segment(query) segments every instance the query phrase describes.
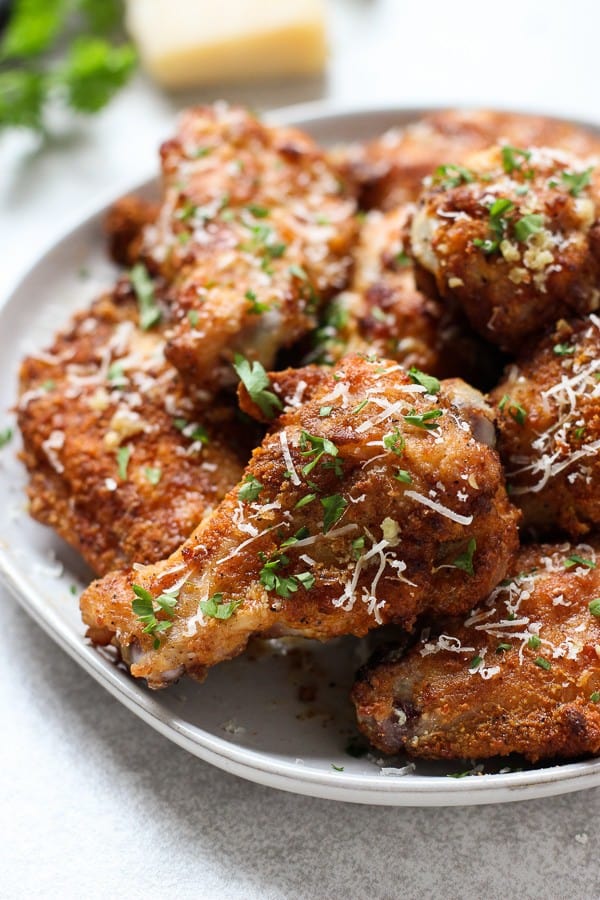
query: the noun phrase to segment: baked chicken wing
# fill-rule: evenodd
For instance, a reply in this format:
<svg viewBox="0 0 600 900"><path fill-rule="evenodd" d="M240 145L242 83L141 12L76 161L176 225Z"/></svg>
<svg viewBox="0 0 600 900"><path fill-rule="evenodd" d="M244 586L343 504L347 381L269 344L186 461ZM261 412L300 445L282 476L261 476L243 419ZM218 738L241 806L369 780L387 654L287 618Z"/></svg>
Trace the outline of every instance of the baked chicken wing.
<svg viewBox="0 0 600 900"><path fill-rule="evenodd" d="M511 497L524 512L524 524L538 534L547 534L559 530L576 539L600 527L600 318L593 314L587 320L560 321L554 332L507 370L505 377L493 392L491 398L498 411L499 451L506 470Z"/></svg>
<svg viewBox="0 0 600 900"><path fill-rule="evenodd" d="M355 202L338 172L310 138L297 130L265 126L245 110L221 103L185 112L176 137L162 145L163 194L157 220L143 230L137 252L150 271L166 280L171 323L166 355L187 381L214 389L234 384L231 363L236 351L272 367L278 349L290 346L316 326L321 303L345 286L351 261L350 250L356 229Z"/></svg>
<svg viewBox="0 0 600 900"><path fill-rule="evenodd" d="M299 635L323 640L346 634L362 635L379 624L393 622L409 627L426 608L440 613L467 610L503 577L516 546L516 513L506 497L489 411L480 394L458 381L442 382L387 362L349 358L332 371L313 367L276 374L271 381L256 366L244 372L245 408L267 416L287 397L286 409L254 455L243 479L181 549L163 563L111 575L92 584L81 597L81 609L92 641L118 644L134 675L145 678L151 687L161 687L186 672L202 678L207 667L241 653L251 635Z"/></svg>
<svg viewBox="0 0 600 900"><path fill-rule="evenodd" d="M159 328L142 329L138 324L138 310L129 281L122 280L113 293L100 298L86 311L78 314L49 350L26 359L22 365L18 420L24 443L23 457L30 474L29 495L31 515L54 530L78 551L95 572L102 574L116 567L155 561L176 549L202 518L239 479L252 448L236 420L232 404L207 409L199 396L185 390L175 369L163 359L164 339Z"/></svg>
<svg viewBox="0 0 600 900"><path fill-rule="evenodd" d="M513 563L511 574L467 617L441 619L425 630L408 652L393 649L360 670L352 694L360 728L374 746L386 753L407 752L410 756L434 759L485 758L517 752L533 762L543 758L580 756L600 752L600 599L600 546L596 540L592 545L540 545L523 548Z"/></svg>
<svg viewBox="0 0 600 900"><path fill-rule="evenodd" d="M436 172L424 189L410 229L410 249L421 270L434 280L440 295L460 303L473 327L489 341L508 351L517 351L528 337L542 331L562 316L592 312L600 307L600 172L595 159L574 157L562 151L533 147L521 149L506 145L494 147L467 160L465 166L446 166Z"/></svg>

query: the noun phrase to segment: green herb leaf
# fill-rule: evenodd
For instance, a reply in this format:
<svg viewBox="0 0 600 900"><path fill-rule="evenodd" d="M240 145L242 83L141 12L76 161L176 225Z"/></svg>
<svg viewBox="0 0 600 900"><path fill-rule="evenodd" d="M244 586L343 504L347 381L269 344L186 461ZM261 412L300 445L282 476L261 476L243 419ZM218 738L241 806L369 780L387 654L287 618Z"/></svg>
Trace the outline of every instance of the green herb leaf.
<svg viewBox="0 0 600 900"><path fill-rule="evenodd" d="M344 766L336 766L336 765L332 763L331 765L332 769L338 772L343 772L344 770Z"/></svg>
<svg viewBox="0 0 600 900"><path fill-rule="evenodd" d="M130 446L126 445L118 448L116 452L118 471L120 479L124 481L127 480L127 470L132 451Z"/></svg>
<svg viewBox="0 0 600 900"><path fill-rule="evenodd" d="M600 693L599 691L595 691L591 693L590 697L590 701L594 703L596 703L600 702Z"/></svg>
<svg viewBox="0 0 600 900"><path fill-rule="evenodd" d="M4 58L34 56L49 48L54 42L63 26L69 10L68 5L62 0L20 0L14 6L0 48L0 56Z"/></svg>
<svg viewBox="0 0 600 900"><path fill-rule="evenodd" d="M251 314L259 315L269 309L269 305L263 302L258 301L257 296L255 292L251 290L246 290L244 297L249 301L250 305L250 310L249 310Z"/></svg>
<svg viewBox="0 0 600 900"><path fill-rule="evenodd" d="M332 411L332 407L330 406L324 406L320 408L319 413L320 417L329 417Z"/></svg>
<svg viewBox="0 0 600 900"><path fill-rule="evenodd" d="M575 345L571 345L563 343L559 343L553 346L553 352L559 356L569 356L574 354L576 349Z"/></svg>
<svg viewBox="0 0 600 900"><path fill-rule="evenodd" d="M507 643L499 643L497 647L496 648L496 653L502 653L511 649L511 645Z"/></svg>
<svg viewBox="0 0 600 900"><path fill-rule="evenodd" d="M238 492L238 498L245 502L252 502L256 501L260 493L263 489L263 485L252 473L245 476L244 481Z"/></svg>
<svg viewBox="0 0 600 900"><path fill-rule="evenodd" d="M502 163L505 172L509 174L516 170L520 170L524 162L529 160L531 157L531 152L526 150L506 145L501 148Z"/></svg>
<svg viewBox="0 0 600 900"><path fill-rule="evenodd" d="M479 655L476 655L470 662L468 666L469 669L476 669L483 661L483 657Z"/></svg>
<svg viewBox="0 0 600 900"><path fill-rule="evenodd" d="M199 316L198 311L194 310L188 310L187 317L189 322L192 328L197 327L199 320Z"/></svg>
<svg viewBox="0 0 600 900"><path fill-rule="evenodd" d="M157 467L144 467L144 473L147 481L154 486L158 485L161 479L162 475L162 470Z"/></svg>
<svg viewBox="0 0 600 900"><path fill-rule="evenodd" d="M138 263L131 270L129 274L131 283L137 298L139 313L139 325L142 330L148 330L155 325L161 320L162 314L155 297L154 283L150 277L146 268L142 263Z"/></svg>
<svg viewBox="0 0 600 900"><path fill-rule="evenodd" d="M222 593L215 593L206 601L201 601L199 605L202 612L206 617L222 620L226 620L230 618L243 601L241 600L232 600L224 603Z"/></svg>
<svg viewBox="0 0 600 900"><path fill-rule="evenodd" d="M403 418L408 424L427 430L433 430L439 428L439 422L433 421L443 415L443 411L439 409L434 409L421 414L416 414L415 410L412 410L408 415L404 415Z"/></svg>
<svg viewBox="0 0 600 900"><path fill-rule="evenodd" d="M234 368L246 388L250 397L256 404L264 415L269 419L273 418L282 407L280 399L270 390L271 384L264 368L258 361L250 362L240 355L236 353Z"/></svg>
<svg viewBox="0 0 600 900"><path fill-rule="evenodd" d="M472 183L474 180L474 173L470 170L460 165L449 164L438 166L434 172L433 179L434 184L438 184L442 189L447 190L458 186L462 184Z"/></svg>
<svg viewBox="0 0 600 900"><path fill-rule="evenodd" d="M295 277L303 281L308 281L308 276L305 270L300 266L296 264L291 264L288 269L289 273Z"/></svg>
<svg viewBox="0 0 600 900"><path fill-rule="evenodd" d="M111 385L116 388L121 388L127 386L128 382L128 378L124 374L123 362L119 361L114 361L109 367L107 373L107 378Z"/></svg>
<svg viewBox="0 0 600 900"><path fill-rule="evenodd" d="M131 585L136 598L132 602L132 610L144 625L144 632L155 636L154 648L158 649L160 645L158 634L163 633L171 627L174 610L177 600L175 594L161 594L155 601L148 590L137 584ZM167 620L158 620L155 613L154 602L167 617Z"/></svg>
<svg viewBox="0 0 600 900"><path fill-rule="evenodd" d="M577 197L582 191L582 190L590 184L593 167L591 167L580 173L570 173L565 171L561 175L561 179L563 183L569 190L570 196Z"/></svg>
<svg viewBox="0 0 600 900"><path fill-rule="evenodd" d="M7 427L0 431L0 449L4 447L12 440L14 433L13 429L11 427Z"/></svg>
<svg viewBox="0 0 600 900"><path fill-rule="evenodd" d="M408 369L408 374L412 381L424 387L427 393L434 395L440 392L441 387L438 379L423 372L413 366Z"/></svg>
<svg viewBox="0 0 600 900"><path fill-rule="evenodd" d="M300 509L314 501L318 495L315 493L309 493L300 499L295 505L294 509Z"/></svg>
<svg viewBox="0 0 600 900"><path fill-rule="evenodd" d="M70 48L65 62L56 73L56 78L64 87L69 105L78 112L93 113L104 107L117 90L123 86L129 78L136 64L136 54L132 45L114 46L105 40L91 36L83 36L76 39Z"/></svg>
<svg viewBox="0 0 600 900"><path fill-rule="evenodd" d="M526 241L529 237L542 231L544 227L544 216L537 214L530 214L523 217L516 222L514 226L514 231L516 239L520 242Z"/></svg>
<svg viewBox="0 0 600 900"><path fill-rule="evenodd" d="M596 617L600 617L600 598L597 598L589 602L588 608L591 614Z"/></svg>
<svg viewBox="0 0 600 900"><path fill-rule="evenodd" d="M536 635L532 635L527 642L527 646L531 649L539 649L542 643L541 639Z"/></svg>
<svg viewBox="0 0 600 900"><path fill-rule="evenodd" d="M404 437L396 426L392 432L388 433L383 436L383 445L385 449L390 451L396 455L400 456L403 454L406 442Z"/></svg>
<svg viewBox="0 0 600 900"><path fill-rule="evenodd" d="M509 414L519 425L523 425L525 423L527 416L527 412L523 406L517 402L512 400L512 398L507 394L505 394L498 405L499 410L503 411L506 407Z"/></svg>
<svg viewBox="0 0 600 900"><path fill-rule="evenodd" d="M269 214L269 210L265 207L255 204L250 204L245 208L256 218L266 218Z"/></svg>
<svg viewBox="0 0 600 900"><path fill-rule="evenodd" d="M393 478L401 482L409 484L412 483L412 478L409 472L403 469L397 468Z"/></svg>
<svg viewBox="0 0 600 900"><path fill-rule="evenodd" d="M483 239L475 238L472 242L474 246L482 250L486 255L495 252L499 247L499 241L494 240L490 239Z"/></svg>
<svg viewBox="0 0 600 900"><path fill-rule="evenodd" d="M597 566L595 562L591 560L587 559L575 554L567 557L564 563L564 567L567 569L580 565L594 570Z"/></svg>
<svg viewBox="0 0 600 900"><path fill-rule="evenodd" d="M546 659L542 657L538 657L534 660L534 664L543 669L547 671L551 670L551 662Z"/></svg>
<svg viewBox="0 0 600 900"><path fill-rule="evenodd" d="M340 494L335 494L330 496L322 498L320 502L323 507L324 511L323 533L326 534L341 517L349 503Z"/></svg>
<svg viewBox="0 0 600 900"><path fill-rule="evenodd" d="M302 470L304 475L308 475L315 467L325 454L334 457L338 457L338 449L333 442L328 439L316 435L312 435L303 430L301 433L300 444L301 453L304 457L313 456L312 460L304 466Z"/></svg>
<svg viewBox="0 0 600 900"><path fill-rule="evenodd" d="M43 108L49 89L48 80L40 72L14 68L0 73L0 127L24 127L38 130L42 130Z"/></svg>
<svg viewBox="0 0 600 900"><path fill-rule="evenodd" d="M474 553L476 549L476 538L471 538L468 543L467 549L454 560L453 566L464 571L470 576L474 576L473 559Z"/></svg>

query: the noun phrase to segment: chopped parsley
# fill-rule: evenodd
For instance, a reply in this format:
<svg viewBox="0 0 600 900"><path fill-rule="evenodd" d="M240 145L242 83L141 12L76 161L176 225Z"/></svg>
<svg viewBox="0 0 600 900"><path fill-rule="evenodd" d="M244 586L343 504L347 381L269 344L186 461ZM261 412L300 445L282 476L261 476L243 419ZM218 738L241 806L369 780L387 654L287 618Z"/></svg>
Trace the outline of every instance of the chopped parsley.
<svg viewBox="0 0 600 900"><path fill-rule="evenodd" d="M185 199L181 207L175 211L175 218L181 221L186 222L193 218L197 211L197 206L188 199Z"/></svg>
<svg viewBox="0 0 600 900"><path fill-rule="evenodd" d="M477 654L470 662L468 666L469 669L476 669L483 661L483 657L478 654Z"/></svg>
<svg viewBox="0 0 600 900"><path fill-rule="evenodd" d="M255 204L250 204L245 208L256 218L266 218L269 214L269 210L265 207Z"/></svg>
<svg viewBox="0 0 600 900"><path fill-rule="evenodd" d="M504 171L509 174L516 170L521 170L523 163L531 158L531 153L530 151L514 147L509 145L504 145L501 150L502 163Z"/></svg>
<svg viewBox="0 0 600 900"><path fill-rule="evenodd" d="M566 558L564 565L565 568L568 569L573 567L579 565L592 569L596 569L596 563L593 561L582 557L578 555L574 554Z"/></svg>
<svg viewBox="0 0 600 900"><path fill-rule="evenodd" d="M434 430L439 427L439 423L433 420L437 419L443 415L443 411L439 409L431 410L421 414L416 414L414 408L408 415L404 415L403 418L409 425L427 430Z"/></svg>
<svg viewBox="0 0 600 900"><path fill-rule="evenodd" d="M393 477L400 482L406 483L408 484L412 483L412 478L409 472L403 469L397 468L395 473Z"/></svg>
<svg viewBox="0 0 600 900"><path fill-rule="evenodd" d="M542 231L544 227L544 217L539 214L530 214L523 217L516 222L514 226L514 231L516 239L520 242L525 242L529 237Z"/></svg>
<svg viewBox="0 0 600 900"><path fill-rule="evenodd" d="M146 268L142 263L138 263L130 270L129 277L137 299L139 314L139 325L142 330L148 330L158 323L162 319L162 314L155 297L154 283L150 277Z"/></svg>
<svg viewBox="0 0 600 900"><path fill-rule="evenodd" d="M322 417L329 417L332 411L332 407L330 406L322 406L319 411L319 416Z"/></svg>
<svg viewBox="0 0 600 900"><path fill-rule="evenodd" d="M580 173L570 173L565 171L561 173L561 179L563 183L568 189L571 196L578 197L582 190L590 184L593 167L591 167Z"/></svg>
<svg viewBox="0 0 600 900"><path fill-rule="evenodd" d="M252 502L256 500L263 489L263 485L252 473L245 476L243 483L238 492L238 498L245 502Z"/></svg>
<svg viewBox="0 0 600 900"><path fill-rule="evenodd" d="M507 643L499 643L497 647L496 648L496 653L502 653L507 651L511 649L511 645Z"/></svg>
<svg viewBox="0 0 600 900"><path fill-rule="evenodd" d="M390 451L399 456L403 454L406 442L404 437L400 432L397 425L392 432L384 435L383 440L383 445L385 449Z"/></svg>
<svg viewBox="0 0 600 900"><path fill-rule="evenodd" d="M553 346L553 353L561 357L566 356L574 355L576 348L574 345L571 345L564 343L559 343Z"/></svg>
<svg viewBox="0 0 600 900"><path fill-rule="evenodd" d="M244 297L249 301L250 305L250 310L249 310L251 314L260 315L268 309L268 304L258 301L257 296L255 292L251 290L246 290Z"/></svg>
<svg viewBox="0 0 600 900"><path fill-rule="evenodd" d="M188 310L187 317L189 322L192 328L196 328L198 324L199 320L199 313L195 310Z"/></svg>
<svg viewBox="0 0 600 900"><path fill-rule="evenodd" d="M514 203L507 198L497 198L489 209L489 228L493 235L493 238L481 239L476 238L473 241L474 246L482 249L485 254L491 253L496 251L505 235L508 227L508 221L505 216L506 213L511 212L514 208Z"/></svg>
<svg viewBox="0 0 600 900"><path fill-rule="evenodd" d="M303 508L303 507L308 505L316 499L317 495L316 493L309 493L303 497L296 503L294 508L297 509Z"/></svg>
<svg viewBox="0 0 600 900"><path fill-rule="evenodd" d="M47 379L42 383L41 387L44 392L49 392L53 390L56 386L56 382L52 379Z"/></svg>
<svg viewBox="0 0 600 900"><path fill-rule="evenodd" d="M291 593L296 593L301 585L307 590L312 589L315 579L311 572L306 572L288 576L283 575L279 570L289 564L289 558L286 554L280 553L275 554L267 560L261 552L259 556L264 564L259 574L260 583L269 591L274 591L284 599L288 599Z"/></svg>
<svg viewBox="0 0 600 900"><path fill-rule="evenodd" d="M290 537L283 541L281 545L281 549L283 549L292 546L297 543L297 542L306 538L311 534L307 526L302 526L294 535Z"/></svg>
<svg viewBox="0 0 600 900"><path fill-rule="evenodd" d="M282 407L280 399L270 390L271 384L264 368L258 361L250 362L241 355L235 354L234 368L246 388L251 399L259 408L265 417L272 419Z"/></svg>
<svg viewBox="0 0 600 900"><path fill-rule="evenodd" d="M162 476L162 472L160 468L154 467L147 467L143 470L147 481L154 486L158 485L160 481Z"/></svg>
<svg viewBox="0 0 600 900"><path fill-rule="evenodd" d="M208 433L204 427L197 423L190 423L184 418L175 418L173 422L174 427L186 437L196 442L200 442L204 445L210 444L210 438Z"/></svg>
<svg viewBox="0 0 600 900"><path fill-rule="evenodd" d="M507 394L505 394L498 405L499 410L503 412L506 407L509 414L519 425L523 425L525 423L527 416L527 412L523 406L517 402L512 400L512 398Z"/></svg>
<svg viewBox="0 0 600 900"><path fill-rule="evenodd" d="M532 635L529 639L527 643L528 648L533 649L539 649L542 643L541 639L536 635Z"/></svg>
<svg viewBox="0 0 600 900"><path fill-rule="evenodd" d="M338 449L335 444L326 438L310 434L304 430L301 432L300 445L301 452L304 457L313 457L302 469L303 475L309 475L325 454L334 457L338 457Z"/></svg>
<svg viewBox="0 0 600 900"><path fill-rule="evenodd" d="M223 597L222 593L216 593L205 601L201 601L199 605L202 613L207 617L222 620L226 620L230 618L238 607L242 602L242 600L232 600L227 602L223 602Z"/></svg>
<svg viewBox="0 0 600 900"><path fill-rule="evenodd" d="M289 273L294 277L300 279L298 280L306 281L308 280L308 276L305 270L300 266L296 264L291 264L288 269Z"/></svg>
<svg viewBox="0 0 600 900"><path fill-rule="evenodd" d="M365 539L364 535L352 540L351 544L352 548L352 556L355 560L359 559L365 546Z"/></svg>
<svg viewBox="0 0 600 900"><path fill-rule="evenodd" d="M116 388L120 388L125 387L128 383L128 379L125 375L122 361L114 361L109 367L107 373L107 378L111 385Z"/></svg>
<svg viewBox="0 0 600 900"><path fill-rule="evenodd" d="M323 533L326 534L340 519L348 505L348 501L338 494L336 494L322 498L320 502L324 510Z"/></svg>
<svg viewBox="0 0 600 900"><path fill-rule="evenodd" d="M470 576L474 576L473 562L473 558L476 547L476 538L471 538L468 543L467 549L454 560L453 566L464 571Z"/></svg>
<svg viewBox="0 0 600 900"><path fill-rule="evenodd" d="M600 692L596 691L595 691L591 693L590 697L590 701L594 703L596 703L600 702Z"/></svg>
<svg viewBox="0 0 600 900"><path fill-rule="evenodd" d="M424 387L427 393L434 395L440 392L440 383L438 379L423 372L413 366L408 369L408 374L412 381Z"/></svg>
<svg viewBox="0 0 600 900"><path fill-rule="evenodd" d="M124 481L127 480L127 474L128 466L132 451L130 446L126 445L118 448L116 454L119 478Z"/></svg>
<svg viewBox="0 0 600 900"><path fill-rule="evenodd" d="M332 763L331 765L332 769L338 772L343 772L344 770L344 766L336 766L336 765Z"/></svg>
<svg viewBox="0 0 600 900"><path fill-rule="evenodd" d="M402 267L406 267L410 265L412 261L409 255L403 250L400 250L394 257L394 262L397 266Z"/></svg>
<svg viewBox="0 0 600 900"><path fill-rule="evenodd" d="M369 402L369 398L366 398L357 405L352 411L353 414L356 414L360 412L366 407Z"/></svg>
<svg viewBox="0 0 600 900"><path fill-rule="evenodd" d="M600 598L596 598L589 603L588 608L591 614L596 617L600 617Z"/></svg>
<svg viewBox="0 0 600 900"><path fill-rule="evenodd" d="M474 182L474 173L464 166L452 164L438 166L434 172L433 179L434 183L440 186L444 191L465 184Z"/></svg>
<svg viewBox="0 0 600 900"><path fill-rule="evenodd" d="M14 433L13 429L11 427L7 427L0 431L0 448L4 447L12 440Z"/></svg>
<svg viewBox="0 0 600 900"><path fill-rule="evenodd" d="M547 671L551 670L551 662L543 657L537 657L534 661L535 665Z"/></svg>
<svg viewBox="0 0 600 900"><path fill-rule="evenodd" d="M136 597L132 602L132 609L134 613L144 625L143 632L153 635L155 639L153 645L156 651L160 645L159 634L168 630L172 625L173 612L177 601L176 596L165 593L154 599L149 591L139 585L135 584L131 586ZM154 603L156 603L168 619L157 620Z"/></svg>

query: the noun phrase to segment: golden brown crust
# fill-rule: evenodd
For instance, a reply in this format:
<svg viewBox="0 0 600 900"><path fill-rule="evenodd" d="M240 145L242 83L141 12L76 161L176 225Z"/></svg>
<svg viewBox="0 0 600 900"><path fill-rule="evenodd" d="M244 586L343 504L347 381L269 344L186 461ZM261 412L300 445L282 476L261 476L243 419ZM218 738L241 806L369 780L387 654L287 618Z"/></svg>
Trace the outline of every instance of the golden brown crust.
<svg viewBox="0 0 600 900"><path fill-rule="evenodd" d="M505 377L491 394L491 399L498 411L499 447L513 500L524 512L524 525L540 535L561 531L576 539L600 527L600 319L594 315L586 320L561 321L553 332L507 369Z"/></svg>
<svg viewBox="0 0 600 900"><path fill-rule="evenodd" d="M158 206L133 195L128 195L121 198L111 206L105 218L104 227L108 242L109 252L114 261L123 266L132 266L140 257L144 229L155 221L158 214Z"/></svg>
<svg viewBox="0 0 600 900"><path fill-rule="evenodd" d="M320 305L346 284L350 263L350 250L356 229L355 200L336 170L309 136L293 129L267 127L243 109L220 103L188 110L182 117L176 137L162 146L163 196L157 222L145 230L141 256L153 273L159 273L170 286L167 295L172 323L166 355L187 381L214 389L236 383L230 363L237 351L271 368L278 350L292 345L315 326Z"/></svg>
<svg viewBox="0 0 600 900"><path fill-rule="evenodd" d="M343 167L348 177L358 185L361 207L388 210L407 202L415 200L420 192L423 178L432 174L437 167L446 164L462 164L469 155L500 141L519 147L528 146L549 146L564 149L583 156L600 153L600 137L584 128L545 117L483 110L443 110L426 116L402 128L394 129L365 144L351 145L338 151L333 158Z"/></svg>
<svg viewBox="0 0 600 900"><path fill-rule="evenodd" d="M149 563L173 551L239 478L250 447L235 422L235 410L225 402L208 410L184 390L177 373L162 357L163 339L159 328L144 332L137 327L137 308L127 281L121 281L114 292L98 299L89 309L78 314L48 350L22 362L18 420L24 443L23 457L31 476L29 488L30 512L36 519L54 528L61 537L77 549L97 574L136 562Z"/></svg>
<svg viewBox="0 0 600 900"><path fill-rule="evenodd" d="M600 307L600 172L594 159L582 159L554 150L532 147L518 150L497 146L467 160L466 168L447 170L436 176L424 189L410 228L410 249L420 268L433 277L440 295L460 303L473 327L486 339L508 351L517 351L527 339L565 315L589 313Z"/></svg>
<svg viewBox="0 0 600 900"><path fill-rule="evenodd" d="M425 608L442 612L465 610L485 594L504 574L516 546L516 512L507 501L497 454L485 441L494 441L490 414L480 394L458 381L442 383L439 393L428 394L396 364L350 357L332 371L297 370L296 387L307 384L307 400L300 390L252 458L243 481L177 553L164 562L142 570L114 575L91 585L81 599L83 618L93 633L110 634L132 664L132 673L158 688L184 671L201 675L208 666L242 652L251 634L298 634L323 640L348 633L361 635L380 624L393 621L409 627ZM131 608L133 583L139 584L155 597L181 583L172 624L155 650ZM216 594L225 603L241 601L227 620L212 618L200 606ZM476 542L472 575L452 564L472 542ZM280 384L290 392L292 375L288 371ZM245 494L251 484L257 494Z"/></svg>
<svg viewBox="0 0 600 900"><path fill-rule="evenodd" d="M512 566L513 578L502 583L468 619L442 619L424 633L407 654L390 652L386 659L367 665L359 674L352 693L360 727L374 746L386 753L405 751L415 757L435 759L472 759L519 753L532 761L554 757L572 757L600 752L600 618L589 610L589 603L600 595L600 569L592 568L600 558L600 545L594 541L593 546L545 545L523 548Z"/></svg>

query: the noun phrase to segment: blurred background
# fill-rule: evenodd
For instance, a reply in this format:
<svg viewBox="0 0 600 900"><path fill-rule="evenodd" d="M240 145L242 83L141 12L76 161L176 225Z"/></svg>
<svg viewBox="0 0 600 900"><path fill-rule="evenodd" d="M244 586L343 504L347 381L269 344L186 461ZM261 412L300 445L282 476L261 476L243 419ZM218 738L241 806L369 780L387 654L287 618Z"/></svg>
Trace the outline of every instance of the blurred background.
<svg viewBox="0 0 600 900"><path fill-rule="evenodd" d="M155 170L158 143L172 131L175 113L184 105L222 97L261 110L318 100L337 106L428 105L499 106L542 111L600 121L597 90L600 79L600 57L597 52L600 6L593 0L543 0L508 0L496 7L473 1L410 3L398 0L190 0L29 0L1 0L4 32L0 48L0 220L4 265L0 274L0 289L5 289L45 244L81 214Z"/></svg>

